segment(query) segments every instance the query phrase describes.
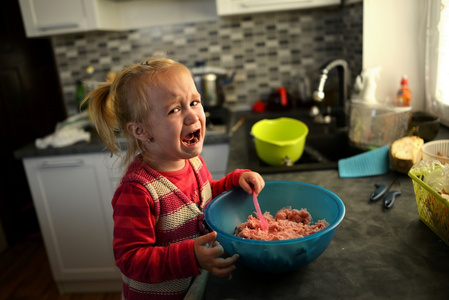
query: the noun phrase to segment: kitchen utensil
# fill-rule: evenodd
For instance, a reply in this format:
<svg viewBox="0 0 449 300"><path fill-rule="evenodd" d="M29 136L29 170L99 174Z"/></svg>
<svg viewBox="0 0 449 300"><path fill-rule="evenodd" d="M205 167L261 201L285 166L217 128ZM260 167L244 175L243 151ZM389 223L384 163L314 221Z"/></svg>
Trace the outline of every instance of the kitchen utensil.
<svg viewBox="0 0 449 300"><path fill-rule="evenodd" d="M258 100L254 103L252 107L252 111L257 112L264 112L266 109L266 105L267 104L263 103L260 99Z"/></svg>
<svg viewBox="0 0 449 300"><path fill-rule="evenodd" d="M338 166L339 174L341 178L350 178L371 176L384 174L388 172L390 168L389 165L389 146L384 146L377 149L365 152L348 158L338 160Z"/></svg>
<svg viewBox="0 0 449 300"><path fill-rule="evenodd" d="M270 94L267 101L266 109L272 111L286 110L291 109L292 105L291 101L291 97L288 93L285 87L280 87L275 91Z"/></svg>
<svg viewBox="0 0 449 300"><path fill-rule="evenodd" d="M286 118L282 117L277 119L266 119L259 121L252 126L251 132L254 137L256 152L259 158L266 163L273 166L292 165L300 158L304 150L308 129L307 125L300 121L292 118Z"/></svg>
<svg viewBox="0 0 449 300"><path fill-rule="evenodd" d="M214 107L219 107L223 105L225 101L224 86L232 83L234 79L235 73L234 71L229 77L228 72L224 69L217 67L207 66L201 65L197 67L192 69L191 71L193 75L194 81L198 91L201 95L202 103L205 108Z"/></svg>
<svg viewBox="0 0 449 300"><path fill-rule="evenodd" d="M389 191L385 198L384 199L384 207L388 209L392 207L394 204L396 197L401 195L401 191L396 191L397 190L393 191Z"/></svg>
<svg viewBox="0 0 449 300"><path fill-rule="evenodd" d="M445 164L449 163L449 140L435 140L437 141L428 142L423 145L422 150L422 159L425 160L437 160L444 164Z"/></svg>
<svg viewBox="0 0 449 300"><path fill-rule="evenodd" d="M400 196L401 195L401 191L395 190L390 190L391 187L397 182L399 186L398 176L388 185L382 184L376 184L376 190L374 191L370 197L371 202L372 201L377 201L384 197L384 199L383 203L385 208L391 208L394 204L396 197Z"/></svg>
<svg viewBox="0 0 449 300"><path fill-rule="evenodd" d="M412 112L412 113L408 127L408 135L412 135L420 137L426 142L433 140L436 136L439 130L440 122L439 118L431 115L424 112Z"/></svg>
<svg viewBox="0 0 449 300"><path fill-rule="evenodd" d="M236 262L252 269L264 272L279 273L289 272L300 268L312 262L323 253L332 240L335 232L345 214L345 206L339 197L332 192L319 186L301 182L287 181L267 181L264 188L258 196L260 202L264 204L264 209L273 215L279 210L287 206L298 209L306 208L315 221L324 219L330 224L325 229L304 237L289 240L267 241L244 239L234 235L235 227L248 220L248 216L253 214L254 206L249 195L240 188L235 188L224 193L213 199L206 209L205 218L211 229L217 232L217 239L229 255L237 253L241 256Z"/></svg>
<svg viewBox="0 0 449 300"><path fill-rule="evenodd" d="M264 218L260 208L256 193L253 190L252 195L252 197L254 205L255 206L258 217L261 222L261 225L262 229L267 231L269 228L268 223L265 218Z"/></svg>
<svg viewBox="0 0 449 300"><path fill-rule="evenodd" d="M396 177L391 183L388 187L386 191L388 191L383 201L383 203L384 207L388 209L392 207L394 205L396 197L400 196L402 194L400 190L400 183L398 179L398 177ZM394 190L390 189L395 185L396 185L396 188Z"/></svg>
<svg viewBox="0 0 449 300"><path fill-rule="evenodd" d="M406 135L411 111L411 107L402 107L390 106L383 104L371 104L360 101L353 100L350 104L350 112L349 137L352 144L357 147L363 149L371 149L387 145L391 145L394 141Z"/></svg>
<svg viewBox="0 0 449 300"><path fill-rule="evenodd" d="M243 116L244 117L241 117L231 129L230 132L232 134L238 130L245 121L246 121L247 117Z"/></svg>
<svg viewBox="0 0 449 300"><path fill-rule="evenodd" d="M384 184L375 184L376 188L374 192L372 193L370 197L370 201L376 202L386 195L388 191L389 191L391 187L398 179L398 177L395 177L388 185Z"/></svg>

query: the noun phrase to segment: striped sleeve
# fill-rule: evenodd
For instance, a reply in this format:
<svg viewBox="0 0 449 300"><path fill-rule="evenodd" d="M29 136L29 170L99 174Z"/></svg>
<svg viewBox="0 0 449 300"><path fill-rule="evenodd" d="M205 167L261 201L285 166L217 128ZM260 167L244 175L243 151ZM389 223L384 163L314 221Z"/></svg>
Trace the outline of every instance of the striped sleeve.
<svg viewBox="0 0 449 300"><path fill-rule="evenodd" d="M156 246L154 203L149 194L143 186L132 182L128 182L120 185L115 194L112 203L114 211L113 215L114 223L114 234L113 247L116 265L126 277L142 282L155 283L197 275L200 273L195 257L193 245L193 239L188 239L178 243L173 243L166 247Z"/></svg>

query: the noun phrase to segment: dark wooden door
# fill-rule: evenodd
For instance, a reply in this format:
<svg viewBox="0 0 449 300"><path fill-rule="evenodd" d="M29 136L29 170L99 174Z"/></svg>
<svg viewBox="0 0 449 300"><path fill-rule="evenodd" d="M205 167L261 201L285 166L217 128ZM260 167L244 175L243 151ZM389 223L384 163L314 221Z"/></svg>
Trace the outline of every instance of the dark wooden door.
<svg viewBox="0 0 449 300"><path fill-rule="evenodd" d="M57 122L67 118L50 38L26 38L19 7L18 1L14 0L7 1L0 1L0 139L1 143L0 152L0 217L8 242L12 244L27 234L39 229L23 167L22 162L14 157L14 151L26 145L34 142L36 138L44 136L53 132Z"/></svg>

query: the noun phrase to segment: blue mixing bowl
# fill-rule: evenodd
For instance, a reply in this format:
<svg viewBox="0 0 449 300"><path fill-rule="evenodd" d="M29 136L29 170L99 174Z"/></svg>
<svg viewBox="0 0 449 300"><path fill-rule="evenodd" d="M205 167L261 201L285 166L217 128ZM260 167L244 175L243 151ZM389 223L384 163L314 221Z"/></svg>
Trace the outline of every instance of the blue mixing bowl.
<svg viewBox="0 0 449 300"><path fill-rule="evenodd" d="M300 210L305 207L313 218L313 223L324 218L330 225L320 231L304 237L289 240L267 241L254 240L241 238L234 235L236 227L247 220L248 216L253 214L255 210L251 196L238 187L224 193L213 199L205 211L205 218L210 228L218 233L217 238L227 253L231 255L238 253L240 257L238 263L259 271L274 273L282 273L296 270L313 261L323 253L330 243L339 224L343 220L345 213L345 207L340 198L332 192L319 186L301 182L287 181L267 181L265 187L258 197L262 212L268 211L274 216L277 211L287 206Z"/></svg>

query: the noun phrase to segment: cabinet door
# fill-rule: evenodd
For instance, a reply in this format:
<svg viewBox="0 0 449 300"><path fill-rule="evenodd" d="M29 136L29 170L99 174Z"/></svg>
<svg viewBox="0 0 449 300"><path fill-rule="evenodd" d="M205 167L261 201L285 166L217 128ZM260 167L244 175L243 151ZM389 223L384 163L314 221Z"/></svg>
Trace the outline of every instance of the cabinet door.
<svg viewBox="0 0 449 300"><path fill-rule="evenodd" d="M214 180L217 180L221 178L226 175L226 170L228 159L229 148L229 144L225 143L220 144L208 144L203 146L203 150L201 156L204 160Z"/></svg>
<svg viewBox="0 0 449 300"><path fill-rule="evenodd" d="M112 210L110 202L112 198L112 189L106 169L103 163L104 155L100 154L67 156L25 159L24 164L42 232L55 281L106 279L115 279L120 277L115 265L112 250Z"/></svg>
<svg viewBox="0 0 449 300"><path fill-rule="evenodd" d="M255 13L270 12L277 11L299 9L305 9L323 6L331 5L335 5L339 4L342 0L280 0L276 1L268 0L216 0L217 8L217 12L219 16L232 15Z"/></svg>
<svg viewBox="0 0 449 300"><path fill-rule="evenodd" d="M115 155L111 156L108 154L104 156L102 163L102 167L106 169L108 173L109 179L111 186L111 191L113 195L120 183L121 178L122 178L125 173L127 166L122 165L122 158ZM125 155L125 153L122 154Z"/></svg>
<svg viewBox="0 0 449 300"><path fill-rule="evenodd" d="M63 33L72 32L77 32L85 30L87 26L87 21L85 17L83 2L79 0L19 0L25 25L27 36L36 36Z"/></svg>

